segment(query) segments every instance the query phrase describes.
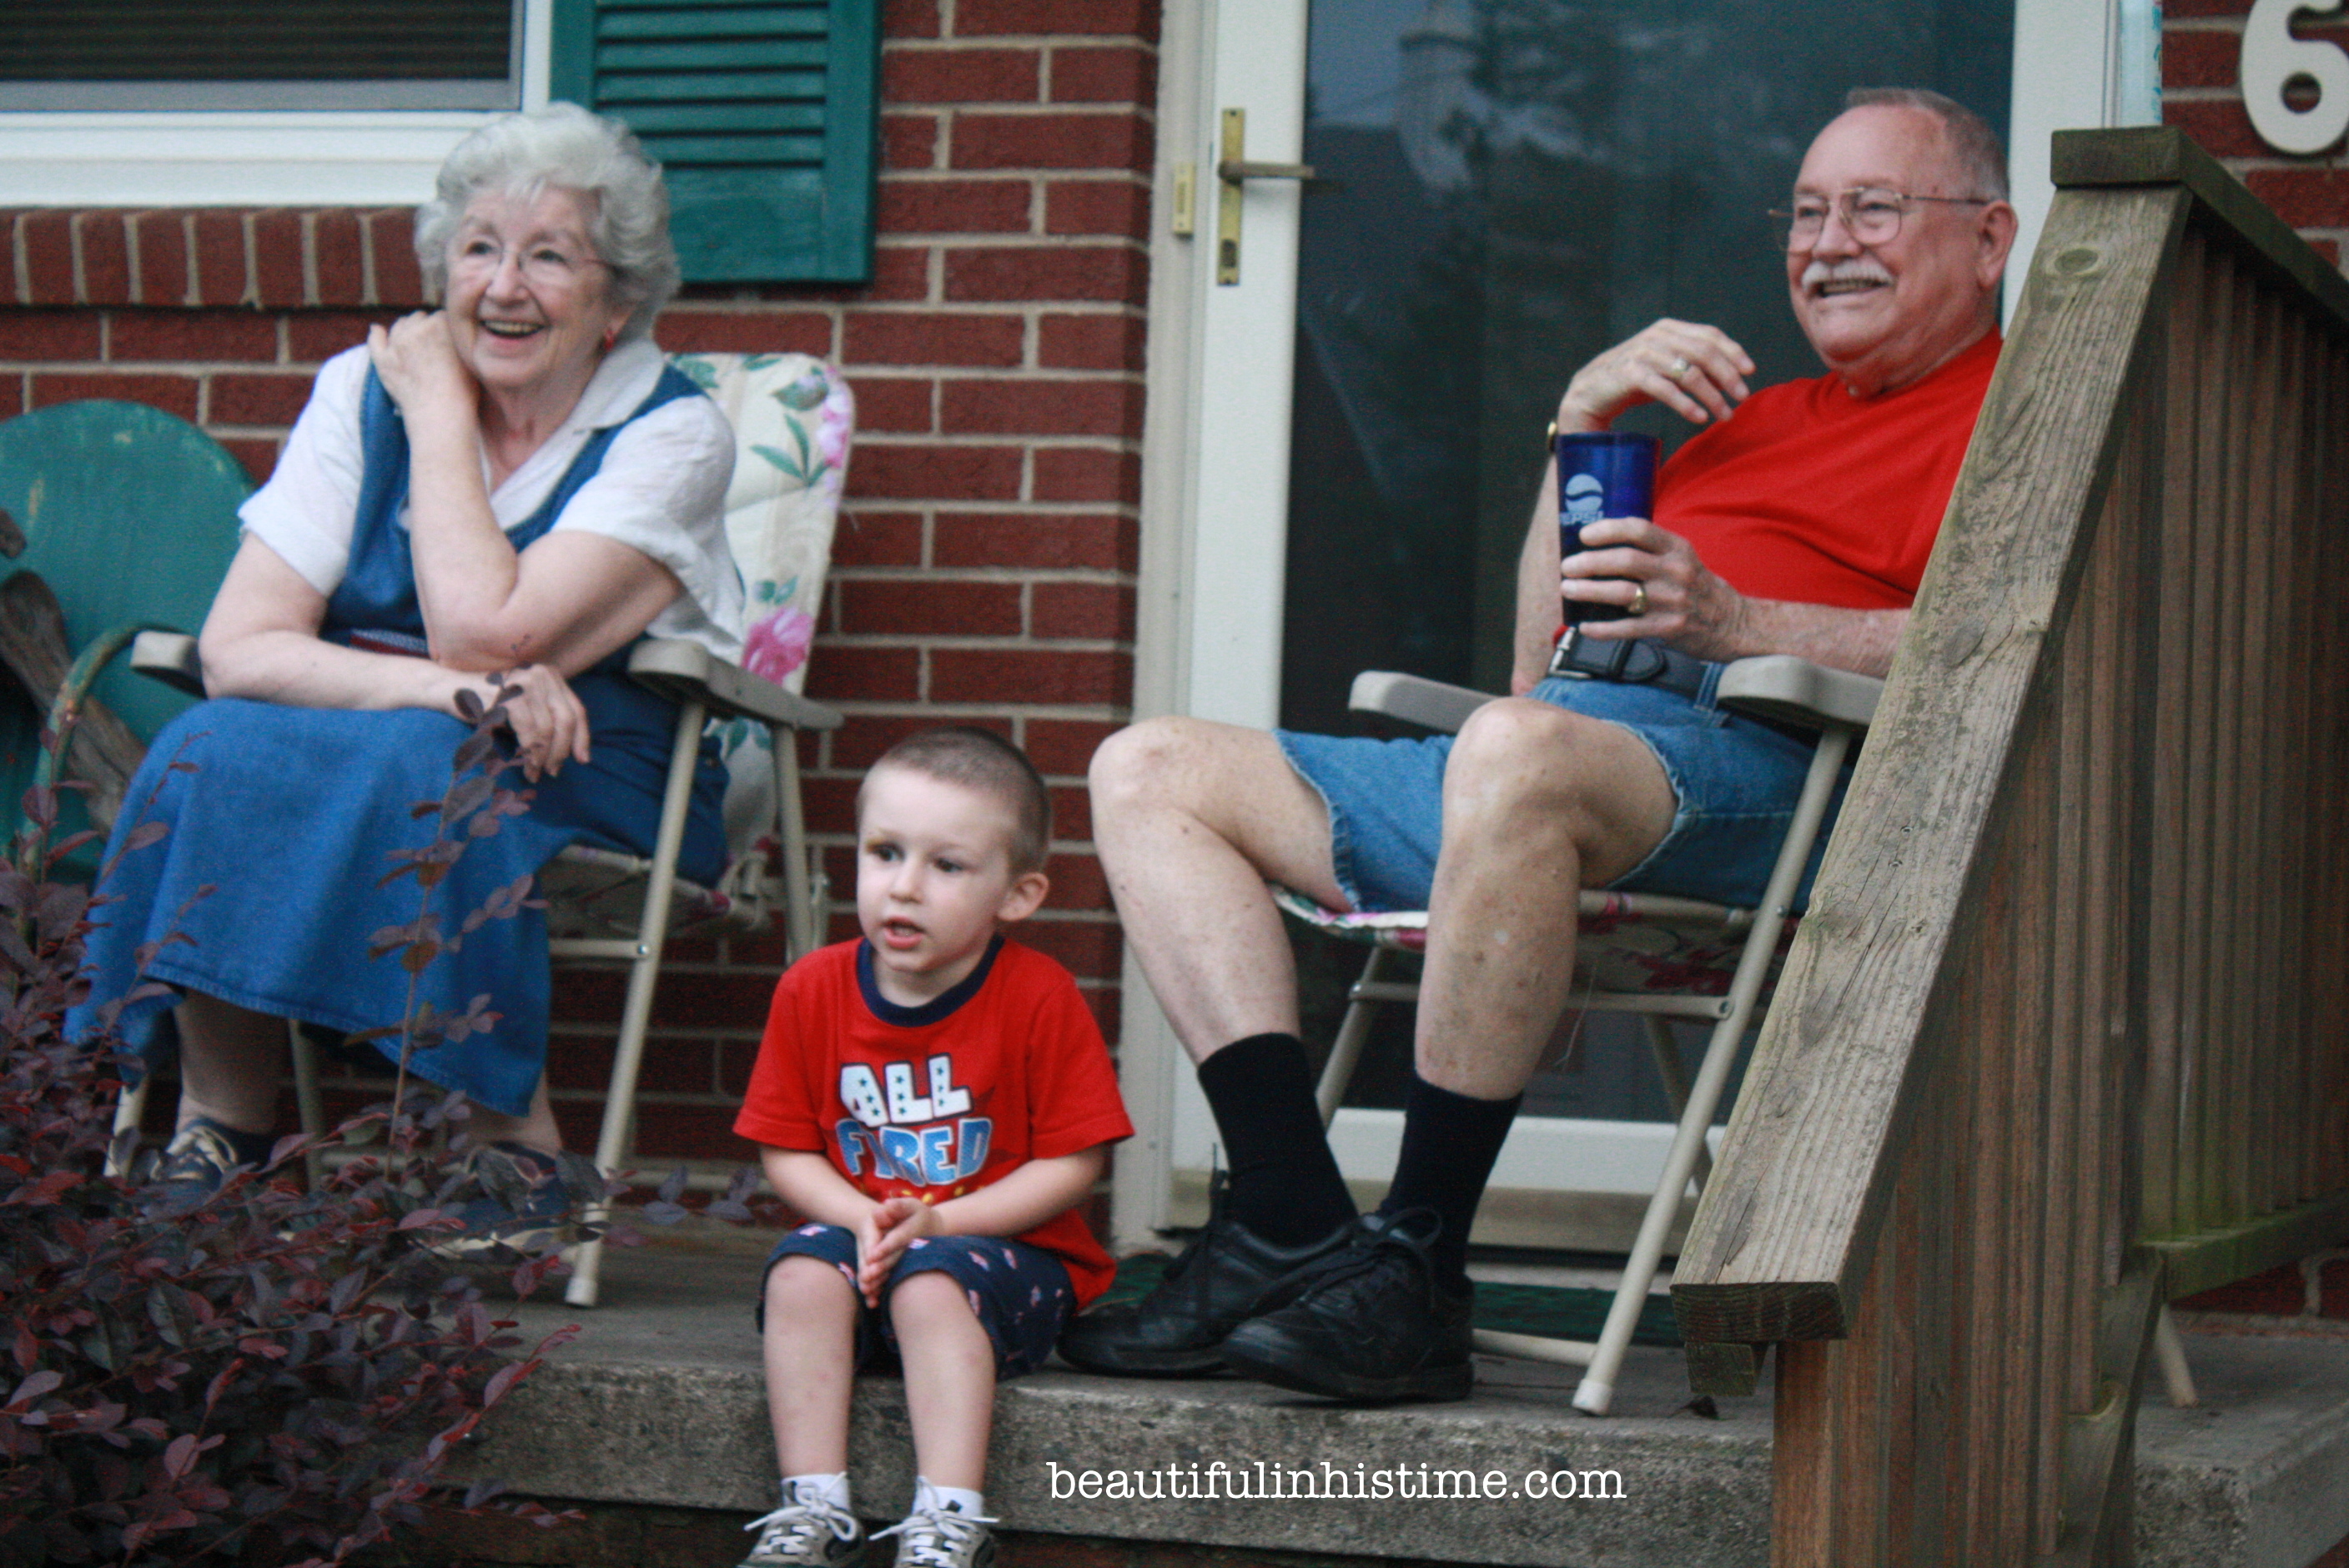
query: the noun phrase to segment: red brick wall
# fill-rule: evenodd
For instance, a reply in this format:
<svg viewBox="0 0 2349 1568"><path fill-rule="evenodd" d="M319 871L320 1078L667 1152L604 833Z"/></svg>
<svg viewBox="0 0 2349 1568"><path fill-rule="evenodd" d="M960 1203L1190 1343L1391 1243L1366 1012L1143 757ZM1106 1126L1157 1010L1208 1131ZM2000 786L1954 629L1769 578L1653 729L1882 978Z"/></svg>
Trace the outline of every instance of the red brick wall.
<svg viewBox="0 0 2349 1568"><path fill-rule="evenodd" d="M2240 39L2251 0L2166 0L2163 36L2164 117L2219 158L2330 260L2340 264L2344 238L2349 238L2349 153L2340 142L2322 154L2302 157L2278 153L2260 140L2243 107L2240 80ZM2302 15L2293 28L2297 36L2349 46L2349 17Z"/></svg>
<svg viewBox="0 0 2349 1568"><path fill-rule="evenodd" d="M657 338L671 350L805 350L840 362L858 394L860 428L808 690L849 713L843 729L804 748L811 821L840 894L852 889L850 800L862 768L903 732L945 719L988 724L1022 742L1053 784L1058 815L1050 900L1021 934L1075 970L1113 1040L1120 943L1090 840L1083 771L1093 745L1123 718L1131 696L1148 212L1156 64L1157 0L890 0L885 8L878 238L873 283L854 289L690 289L663 317ZM406 212L0 211L0 418L74 397L145 401L201 424L264 479L319 362L419 298ZM776 944L689 950L661 987L641 1102L639 1144L647 1160L748 1157L729 1130L781 954ZM590 1144L621 990L618 974L585 965L558 977L554 1082L571 1138ZM841 904L834 934L854 929Z"/></svg>

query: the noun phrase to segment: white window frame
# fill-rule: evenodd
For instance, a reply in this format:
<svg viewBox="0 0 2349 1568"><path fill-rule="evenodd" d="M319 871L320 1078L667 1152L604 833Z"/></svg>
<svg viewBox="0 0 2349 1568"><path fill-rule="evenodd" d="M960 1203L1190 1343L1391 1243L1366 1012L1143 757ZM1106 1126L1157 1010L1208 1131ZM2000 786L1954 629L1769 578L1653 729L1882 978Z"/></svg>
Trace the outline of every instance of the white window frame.
<svg viewBox="0 0 2349 1568"><path fill-rule="evenodd" d="M435 172L456 141L493 117L494 111L411 110L289 111L0 112L0 207L134 207L410 206L429 196ZM523 0L522 108L543 107L548 98L548 67L555 0Z"/></svg>

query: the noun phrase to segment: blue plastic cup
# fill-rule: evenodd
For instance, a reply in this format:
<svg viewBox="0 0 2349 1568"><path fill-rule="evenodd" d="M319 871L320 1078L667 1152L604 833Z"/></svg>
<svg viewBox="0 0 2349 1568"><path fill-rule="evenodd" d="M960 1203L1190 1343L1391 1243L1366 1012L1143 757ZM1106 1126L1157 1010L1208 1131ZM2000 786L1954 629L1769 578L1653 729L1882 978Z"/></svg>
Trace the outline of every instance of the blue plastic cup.
<svg viewBox="0 0 2349 1568"><path fill-rule="evenodd" d="M1655 475L1660 455L1661 441L1653 436L1608 431L1559 433L1554 438L1559 487L1558 513L1561 559L1582 551L1581 527L1609 517L1652 517ZM1563 619L1568 624L1624 619L1629 615L1625 607L1563 599Z"/></svg>

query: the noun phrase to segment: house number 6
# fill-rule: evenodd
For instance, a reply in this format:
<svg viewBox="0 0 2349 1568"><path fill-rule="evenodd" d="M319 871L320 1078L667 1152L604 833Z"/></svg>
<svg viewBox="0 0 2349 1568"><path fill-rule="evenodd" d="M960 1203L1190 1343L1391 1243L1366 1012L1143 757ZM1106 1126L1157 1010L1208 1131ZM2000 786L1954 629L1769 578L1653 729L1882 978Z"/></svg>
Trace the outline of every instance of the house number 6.
<svg viewBox="0 0 2349 1568"><path fill-rule="evenodd" d="M2240 56L2240 83L2245 106L2257 134L2271 146L2285 153L2312 154L2324 150L2349 130L2349 57L2335 44L2293 38L2289 28L2294 14L2331 12L2339 7L2343 0L2255 0L2246 24ZM2285 87L2299 77L2313 81L2318 92L2316 101L2306 109L2294 108L2286 100Z"/></svg>

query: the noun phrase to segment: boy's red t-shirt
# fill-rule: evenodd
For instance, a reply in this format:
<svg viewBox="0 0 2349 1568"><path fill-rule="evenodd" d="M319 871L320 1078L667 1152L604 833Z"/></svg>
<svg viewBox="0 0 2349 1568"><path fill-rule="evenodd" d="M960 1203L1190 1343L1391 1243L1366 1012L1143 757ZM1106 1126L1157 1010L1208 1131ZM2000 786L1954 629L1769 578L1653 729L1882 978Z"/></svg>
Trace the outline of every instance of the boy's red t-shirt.
<svg viewBox="0 0 2349 1568"><path fill-rule="evenodd" d="M1994 331L1915 385L1866 400L1854 397L1834 374L1754 392L1729 418L1695 434L1659 472L1655 508L1658 525L1689 539L1702 562L1741 593L1756 597L1858 609L1906 608L1912 603L1993 371L2002 340Z"/></svg>
<svg viewBox="0 0 2349 1568"><path fill-rule="evenodd" d="M788 970L779 983L736 1132L765 1146L823 1152L852 1184L876 1200L907 1195L938 1202L991 1184L1030 1161L1067 1156L1133 1135L1104 1041L1067 970L1033 949L1002 939L969 978L926 1006L906 1009L889 1003L873 987L861 938L818 950ZM1116 1270L1073 1208L1018 1237L1062 1259L1081 1308L1109 1286Z"/></svg>

